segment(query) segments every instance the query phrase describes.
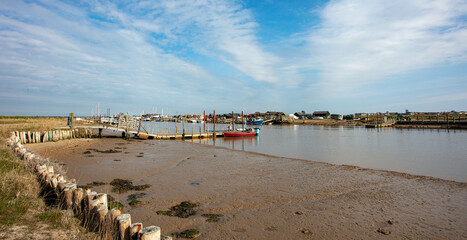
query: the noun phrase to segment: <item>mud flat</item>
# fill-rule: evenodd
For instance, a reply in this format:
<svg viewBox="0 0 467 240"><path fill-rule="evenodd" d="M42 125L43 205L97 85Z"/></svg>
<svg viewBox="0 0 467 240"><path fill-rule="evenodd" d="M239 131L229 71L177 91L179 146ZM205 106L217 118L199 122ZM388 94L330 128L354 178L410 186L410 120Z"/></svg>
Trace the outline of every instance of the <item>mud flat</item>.
<svg viewBox="0 0 467 240"><path fill-rule="evenodd" d="M406 174L347 166L339 166L296 159L277 157L179 141L155 141L125 140L116 139L79 139L50 143L28 144L27 148L44 156L61 162L68 171L69 178L76 178L79 186L99 182L105 184L91 188L110 194L125 206L125 210L132 214L132 222L143 222L147 225L161 226L164 235L196 228L201 233L197 239L408 239L467 239L467 183L462 183ZM113 186L109 185L115 179L130 179L135 186L149 186L149 188L118 193L112 192ZM185 200L198 205L184 218L162 214Z"/></svg>

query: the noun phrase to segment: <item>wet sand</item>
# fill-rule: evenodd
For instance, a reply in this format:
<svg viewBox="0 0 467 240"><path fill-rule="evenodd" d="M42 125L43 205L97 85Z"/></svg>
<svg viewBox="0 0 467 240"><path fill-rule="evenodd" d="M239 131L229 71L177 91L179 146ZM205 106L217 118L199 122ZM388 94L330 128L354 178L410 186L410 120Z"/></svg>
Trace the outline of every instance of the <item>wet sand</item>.
<svg viewBox="0 0 467 240"><path fill-rule="evenodd" d="M201 232L199 239L395 239L467 239L467 184L413 175L347 166L339 166L296 159L277 157L179 141L159 141L124 140L116 138L112 139L77 139L51 143L29 144L27 148L40 154L63 163L69 178L76 178L80 186L96 181L109 182L116 178L131 179L135 185L150 184L150 188L143 191L132 191L121 194L112 193L110 184L91 188L97 191L106 192L125 205L124 211L132 214L132 222L142 222L146 225L156 225L161 227L164 235L193 228ZM196 215L186 218L157 215L156 211L166 209L187 200L199 203ZM148 203L135 207L128 206L127 195L140 192L147 194L140 200ZM207 222L204 213L223 214L218 222ZM91 154L82 154L89 149L107 150L112 149L122 152L114 153L102 153L91 150Z"/></svg>

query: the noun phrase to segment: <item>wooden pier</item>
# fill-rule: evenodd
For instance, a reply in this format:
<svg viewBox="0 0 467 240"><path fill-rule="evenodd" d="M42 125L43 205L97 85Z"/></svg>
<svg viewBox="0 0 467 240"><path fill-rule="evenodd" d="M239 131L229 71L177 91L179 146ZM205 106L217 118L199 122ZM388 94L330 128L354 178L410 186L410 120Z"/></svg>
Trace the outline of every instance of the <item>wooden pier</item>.
<svg viewBox="0 0 467 240"><path fill-rule="evenodd" d="M102 129L106 129L118 132L122 132L122 137L126 137L133 136L138 137L144 139L163 139L161 140L190 139L211 138L218 137L224 137L224 131L206 131L202 132L200 127L199 131L195 132L196 131L187 132L183 126L182 133L178 133L177 126L175 128L176 133L151 133L145 129L141 124L141 121L138 121L134 118L129 116L121 115L118 120L118 125L104 125L101 127L92 127L99 129L99 136L102 136Z"/></svg>
<svg viewBox="0 0 467 240"><path fill-rule="evenodd" d="M211 138L215 136L216 137L224 137L224 132L220 131L216 132L199 132L195 133L195 132L191 133L187 133L183 134L184 133L180 133L174 134L176 133L166 134L151 134L143 133L137 134L138 137L146 139L161 139L165 140L184 139Z"/></svg>
<svg viewBox="0 0 467 240"><path fill-rule="evenodd" d="M365 127L368 128L378 128L393 127L396 123L396 121L389 121L387 122L371 124L366 124Z"/></svg>

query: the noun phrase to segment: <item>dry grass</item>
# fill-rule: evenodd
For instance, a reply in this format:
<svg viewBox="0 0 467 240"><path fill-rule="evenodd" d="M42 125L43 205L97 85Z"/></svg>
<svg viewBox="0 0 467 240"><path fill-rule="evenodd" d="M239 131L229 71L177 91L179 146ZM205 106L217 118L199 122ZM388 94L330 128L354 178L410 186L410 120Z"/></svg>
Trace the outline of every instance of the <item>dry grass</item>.
<svg viewBox="0 0 467 240"><path fill-rule="evenodd" d="M47 207L42 198L40 198L39 185L35 174L28 170L28 164L33 165L17 158L6 145L6 138L8 138L11 131L43 131L58 127L66 126L66 118L14 118L0 117L0 239L97 239L98 237L94 234L87 233L79 224L79 220L73 217L71 212L53 208ZM62 171L57 164L54 169Z"/></svg>

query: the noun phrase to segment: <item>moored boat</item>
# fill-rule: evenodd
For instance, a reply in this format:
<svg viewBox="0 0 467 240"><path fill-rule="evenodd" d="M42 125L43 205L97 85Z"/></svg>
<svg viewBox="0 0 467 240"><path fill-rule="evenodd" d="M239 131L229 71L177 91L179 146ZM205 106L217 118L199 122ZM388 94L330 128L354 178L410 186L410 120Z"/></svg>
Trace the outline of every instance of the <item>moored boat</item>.
<svg viewBox="0 0 467 240"><path fill-rule="evenodd" d="M258 135L259 131L259 129L250 129L246 131L230 131L224 132L224 137L238 137L253 136Z"/></svg>
<svg viewBox="0 0 467 240"><path fill-rule="evenodd" d="M254 118L246 122L247 125L262 125L263 123L263 119L259 118Z"/></svg>

